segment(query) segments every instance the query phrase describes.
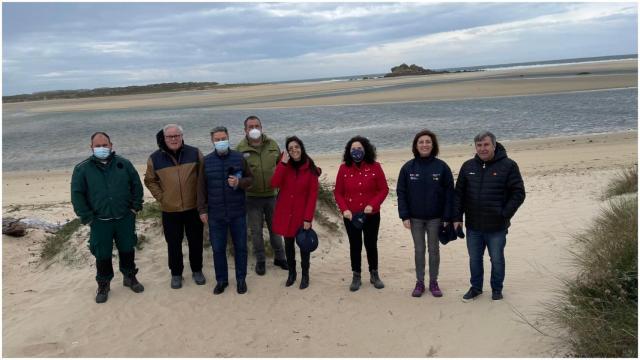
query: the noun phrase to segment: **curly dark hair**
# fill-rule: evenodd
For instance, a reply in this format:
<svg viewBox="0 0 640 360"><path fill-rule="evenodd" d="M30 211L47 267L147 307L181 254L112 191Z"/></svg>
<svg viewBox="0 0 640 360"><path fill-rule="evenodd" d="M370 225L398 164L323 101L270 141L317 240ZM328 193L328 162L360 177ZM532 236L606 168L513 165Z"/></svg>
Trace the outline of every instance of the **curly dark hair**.
<svg viewBox="0 0 640 360"><path fill-rule="evenodd" d="M435 134L431 131L427 129L423 129L415 135L412 146L412 150L415 158L420 158L419 152L417 148L418 139L423 136L426 135L430 137L432 142L432 147L431 156L436 157L439 153L439 147L437 138Z"/></svg>
<svg viewBox="0 0 640 360"><path fill-rule="evenodd" d="M374 163L377 157L376 153L376 149L374 145L365 137L358 135L351 138L346 144L343 156L343 160L347 166L351 166L354 162L351 156L351 147L354 142L360 142L363 147L365 152L363 161L370 164Z"/></svg>
<svg viewBox="0 0 640 360"><path fill-rule="evenodd" d="M301 160L297 164L304 164L308 159L310 171L317 176L319 176L320 172L313 160L309 157L307 153L304 145L302 141L296 136L291 136L286 138L285 143L285 151L289 152L288 151L288 145L292 142L297 142L301 149ZM295 161L291 158L291 164L294 168L297 167Z"/></svg>

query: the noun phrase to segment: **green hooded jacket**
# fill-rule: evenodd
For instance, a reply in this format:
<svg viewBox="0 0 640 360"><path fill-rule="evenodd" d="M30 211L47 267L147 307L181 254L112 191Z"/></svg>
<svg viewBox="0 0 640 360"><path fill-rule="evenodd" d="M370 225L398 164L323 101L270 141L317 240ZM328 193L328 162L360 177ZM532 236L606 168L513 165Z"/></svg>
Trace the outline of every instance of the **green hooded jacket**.
<svg viewBox="0 0 640 360"><path fill-rule="evenodd" d="M262 145L255 147L250 144L245 136L237 146L236 150L242 153L248 164L253 175L253 185L246 190L247 196L256 197L271 197L276 195L276 191L270 186L271 180L275 170L280 153L280 149L276 141L263 134L262 135Z"/></svg>
<svg viewBox="0 0 640 360"><path fill-rule="evenodd" d="M112 153L104 165L94 155L75 166L71 182L71 201L75 212L80 218L83 224L90 223L94 218L107 219L122 218L131 210L138 211L142 210L143 196L143 189L138 172L128 160Z"/></svg>

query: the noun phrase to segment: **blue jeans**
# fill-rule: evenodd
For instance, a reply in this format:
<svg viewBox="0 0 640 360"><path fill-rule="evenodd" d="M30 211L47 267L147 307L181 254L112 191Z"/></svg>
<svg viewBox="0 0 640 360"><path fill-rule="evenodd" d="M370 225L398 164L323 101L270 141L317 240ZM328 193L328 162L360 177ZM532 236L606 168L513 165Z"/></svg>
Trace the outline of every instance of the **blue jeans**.
<svg viewBox="0 0 640 360"><path fill-rule="evenodd" d="M507 230L492 232L475 231L467 227L467 245L471 277L470 278L471 287L482 290L483 286L483 277L484 273L483 260L485 248L488 248L491 262L491 276L490 283L493 291L502 291L505 274L505 265L504 248L506 244L506 238Z"/></svg>
<svg viewBox="0 0 640 360"><path fill-rule="evenodd" d="M227 242L227 232L230 231L234 247L236 281L245 280L247 272L247 237L246 216L242 216L230 219L213 219L209 213L209 224L210 240L213 251L214 268L217 283L228 282L228 268L226 252Z"/></svg>

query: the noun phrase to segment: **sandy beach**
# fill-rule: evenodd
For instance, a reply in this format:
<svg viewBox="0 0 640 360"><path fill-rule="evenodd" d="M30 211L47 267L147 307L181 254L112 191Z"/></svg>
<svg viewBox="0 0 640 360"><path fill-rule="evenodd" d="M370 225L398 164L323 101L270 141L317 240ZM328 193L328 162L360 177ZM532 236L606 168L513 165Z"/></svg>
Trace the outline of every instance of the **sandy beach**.
<svg viewBox="0 0 640 360"><path fill-rule="evenodd" d="M527 323L545 329L540 314L561 284L560 278L573 275L568 252L575 246L571 236L583 230L604 206L600 197L607 183L621 170L637 164L638 128L623 132L504 141L509 156L519 163L528 196L511 223L506 248L506 276L503 301L492 301L486 293L470 304L460 301L469 286L468 257L464 239L441 247L440 285L445 297L410 297L415 281L412 238L398 217L395 187L400 167L411 157L411 149L382 151L378 154L392 191L382 206L379 242L380 274L387 287L378 291L368 283L368 274L363 274L364 286L353 294L348 288L351 277L348 242L339 218L329 218L340 227L336 232L316 221L314 225L320 236L320 249L312 254L309 289L284 288L287 273L267 262L267 274L260 278L252 270L256 260L249 254L248 294L237 295L230 260L231 287L221 296L213 296L214 278L211 247L205 246L204 261L207 286L195 286L187 269L183 289L171 290L166 247L159 221L139 220L136 231L146 239L136 258L145 292L137 295L122 286L122 275L116 272L107 304L95 304L95 262L87 248L88 227L81 227L61 254L45 264L38 257L48 233L31 228L24 238L2 236L3 357L506 357L547 357L567 355L553 332L543 335ZM259 85L210 91L6 104L4 112L35 112L209 106L232 109L319 106L473 98L637 87L637 60L414 77L324 83ZM70 202L70 168L50 171L6 172L2 173L2 217L35 218L55 223L75 218ZM456 176L462 162L474 156L471 133L467 145L441 144L440 157L448 163ZM310 154L324 171L323 180L333 184L341 159L339 154ZM153 200L145 188L145 202ZM141 176L145 164L136 164ZM485 257L485 275L490 261Z"/></svg>
<svg viewBox="0 0 640 360"><path fill-rule="evenodd" d="M170 290L165 244L160 228L151 221L139 222L137 231L148 239L137 254L138 276L147 289L138 295L121 286L121 275L117 272L107 304L95 305L94 263L86 248L87 228L83 227L71 240L72 245L53 262L42 264L38 258L46 233L31 229L25 238L3 237L3 355L11 357L123 357L362 357L537 357L562 356L564 349L553 336L544 336L525 323L521 315L537 326L544 325L538 315L560 285L558 278L572 274L567 252L573 245L570 235L581 231L600 210L602 189L619 170L637 163L637 131L618 133L504 142L509 155L519 163L527 191L526 201L513 220L506 249L507 268L503 301L493 302L486 293L473 303L461 303L461 297L468 287L468 261L464 239L441 247L440 284L445 296L437 299L427 294L418 299L410 296L415 280L412 237L398 219L395 185L400 166L410 157L410 151L383 151L378 156L388 177L391 193L383 205L379 243L380 271L387 288L378 291L366 282L360 291L351 294L348 242L341 226L338 234L318 225L321 242L320 249L311 255L311 287L301 292L297 287L285 288L286 273L269 263L264 278L249 272L247 295L235 294L233 276L230 290L219 296L212 296L213 269L211 248L204 249L206 286L195 286L186 270L183 289ZM3 216L36 217L54 222L74 218L69 201L70 170L56 172L3 173ZM462 162L473 155L472 145L443 145L440 156L456 174ZM338 155L317 155L316 159L329 180L333 182L340 160ZM255 263L250 254L249 268Z"/></svg>
<svg viewBox="0 0 640 360"><path fill-rule="evenodd" d="M206 91L198 91L77 99L4 104L5 111L16 112L88 111L124 109L155 109L204 106L225 109L257 109L291 107L322 106L406 102L538 94L637 87L637 60L621 60L617 61L562 65L535 68L515 69L405 77L371 79L354 81L272 84L244 86Z"/></svg>

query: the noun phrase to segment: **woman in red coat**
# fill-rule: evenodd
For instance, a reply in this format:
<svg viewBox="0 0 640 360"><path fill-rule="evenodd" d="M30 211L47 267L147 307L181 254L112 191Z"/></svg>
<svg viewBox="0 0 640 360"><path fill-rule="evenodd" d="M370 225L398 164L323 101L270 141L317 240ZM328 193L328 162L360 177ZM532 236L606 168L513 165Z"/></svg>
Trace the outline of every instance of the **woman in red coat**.
<svg viewBox="0 0 640 360"><path fill-rule="evenodd" d="M361 255L363 239L370 271L370 282L378 289L385 287L378 274L378 262L377 241L380 222L380 206L385 199L389 191L385 175L380 164L375 161L376 157L375 148L366 137L356 136L349 140L345 147L342 163L337 174L334 194L337 204L343 215L350 246L350 254L353 277L350 287L351 292L358 290L361 284Z"/></svg>
<svg viewBox="0 0 640 360"><path fill-rule="evenodd" d="M283 236L285 241L285 250L289 273L286 286L290 286L296 281L295 242L295 237L298 231L302 226L305 230L311 228L315 210L318 193L320 170L306 153L303 142L298 138L294 136L286 138L285 148L271 180L271 187L279 189L274 212L274 218L272 226L273 232ZM309 282L310 253L301 251L301 262L302 274L300 289L308 288Z"/></svg>

